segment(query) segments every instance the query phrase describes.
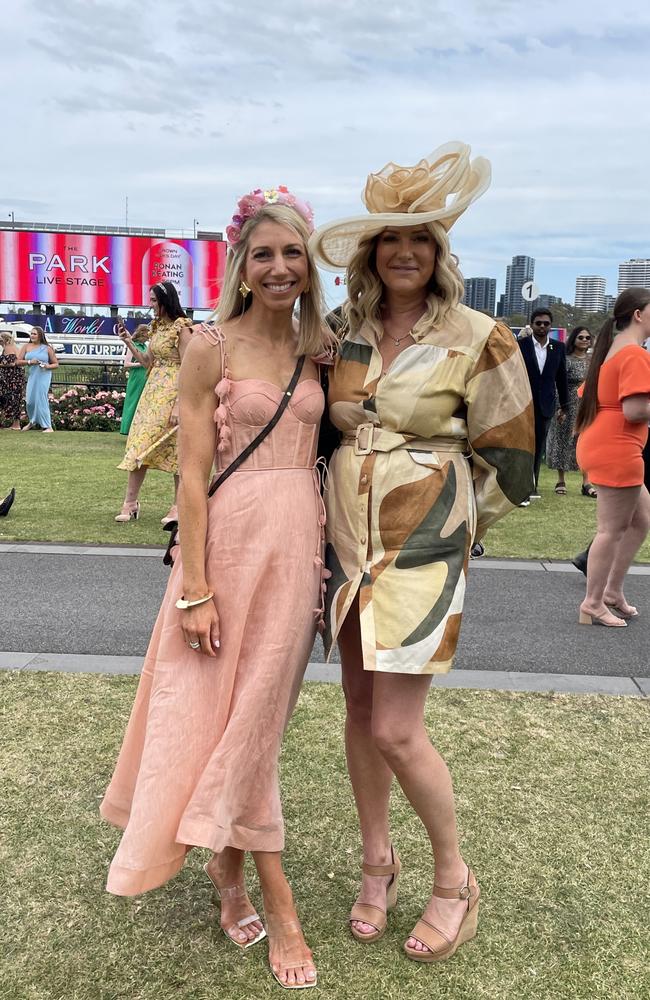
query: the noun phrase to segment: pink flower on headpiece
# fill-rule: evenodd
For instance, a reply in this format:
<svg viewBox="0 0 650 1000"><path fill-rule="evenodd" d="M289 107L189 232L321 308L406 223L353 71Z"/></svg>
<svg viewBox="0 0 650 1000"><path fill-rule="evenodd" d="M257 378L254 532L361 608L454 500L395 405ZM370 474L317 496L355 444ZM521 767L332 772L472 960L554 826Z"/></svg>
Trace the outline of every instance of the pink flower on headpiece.
<svg viewBox="0 0 650 1000"><path fill-rule="evenodd" d="M241 230L244 224L248 219L252 218L266 205L282 204L291 207L301 215L307 224L310 233L313 232L313 210L309 204L293 195L284 184L274 188L263 190L259 188L240 198L237 204L237 212L233 217L230 224L226 229L226 237L230 247L236 246L241 237Z"/></svg>

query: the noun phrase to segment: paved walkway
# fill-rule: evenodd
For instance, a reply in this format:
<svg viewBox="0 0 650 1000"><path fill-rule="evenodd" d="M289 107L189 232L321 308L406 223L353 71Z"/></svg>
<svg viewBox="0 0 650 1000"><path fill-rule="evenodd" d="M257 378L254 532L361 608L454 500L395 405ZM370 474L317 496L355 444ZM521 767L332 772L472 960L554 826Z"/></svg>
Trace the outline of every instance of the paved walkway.
<svg viewBox="0 0 650 1000"><path fill-rule="evenodd" d="M643 618L621 631L577 626L577 609L584 590L584 580L570 563L484 559L471 563L464 621L454 672L433 680L438 686L650 695L650 622ZM12 584L0 586L0 668L11 669L138 673L168 576L158 548L2 543L0 547L0 578ZM650 609L650 566L634 566L628 589L628 600ZM307 677L314 680L338 681L339 663L325 664L321 643L317 639Z"/></svg>

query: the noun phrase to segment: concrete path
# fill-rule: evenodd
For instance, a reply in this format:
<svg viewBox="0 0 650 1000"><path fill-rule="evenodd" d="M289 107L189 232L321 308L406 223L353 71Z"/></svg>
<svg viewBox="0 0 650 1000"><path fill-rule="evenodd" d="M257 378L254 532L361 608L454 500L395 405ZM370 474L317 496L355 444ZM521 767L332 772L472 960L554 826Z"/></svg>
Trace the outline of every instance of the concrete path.
<svg viewBox="0 0 650 1000"><path fill-rule="evenodd" d="M577 610L584 591L584 578L568 563L484 559L471 562L464 621L454 672L434 681L442 686L492 687L514 690L566 690L621 694L650 694L650 612L624 630L578 627ZM168 577L159 548L1 543L0 550L0 651L0 667L7 669L55 669L97 672L138 673ZM634 566L628 589L628 600L650 610L650 566ZM316 640L308 676L317 680L338 680L339 665L325 666L322 645Z"/></svg>

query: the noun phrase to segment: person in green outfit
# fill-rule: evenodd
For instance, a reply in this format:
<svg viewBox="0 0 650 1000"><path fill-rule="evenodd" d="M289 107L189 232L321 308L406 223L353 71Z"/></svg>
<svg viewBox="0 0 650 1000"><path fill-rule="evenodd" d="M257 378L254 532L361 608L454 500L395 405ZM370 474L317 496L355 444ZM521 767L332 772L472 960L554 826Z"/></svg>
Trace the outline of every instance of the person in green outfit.
<svg viewBox="0 0 650 1000"><path fill-rule="evenodd" d="M120 427L120 434L128 435L130 428L138 403L149 373L149 368L137 361L131 352L127 350L127 354L124 363L124 367L127 371L127 385ZM134 331L134 346L144 353L150 334L149 326L141 323Z"/></svg>

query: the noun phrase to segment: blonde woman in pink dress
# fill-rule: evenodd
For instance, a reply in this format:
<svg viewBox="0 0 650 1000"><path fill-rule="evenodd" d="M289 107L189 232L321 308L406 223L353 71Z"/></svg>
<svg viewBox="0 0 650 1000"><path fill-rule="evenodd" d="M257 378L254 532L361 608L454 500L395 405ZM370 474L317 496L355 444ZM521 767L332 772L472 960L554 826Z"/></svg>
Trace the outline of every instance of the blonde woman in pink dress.
<svg viewBox="0 0 650 1000"><path fill-rule="evenodd" d="M180 375L180 439L179 540L172 573L147 654L138 691L115 773L101 807L103 817L125 830L108 876L108 892L132 896L162 885L180 870L192 845L213 851L205 870L221 898L221 926L230 940L243 949L261 940L268 930L270 970L284 989L315 986L316 972L282 867L284 836L277 761L284 730L294 707L322 609L324 512L315 468L318 427L325 403L315 360L325 349L319 277L306 247L313 224L310 207L283 189L255 192L241 199L228 236L231 247L216 322L199 327L185 352ZM301 377L278 423L250 457L207 499L206 495L213 462L217 473L227 468L275 415L301 355L305 357ZM257 914L244 885L244 854L252 852L263 895L265 924ZM292 319L295 304L299 304L298 326Z"/></svg>

